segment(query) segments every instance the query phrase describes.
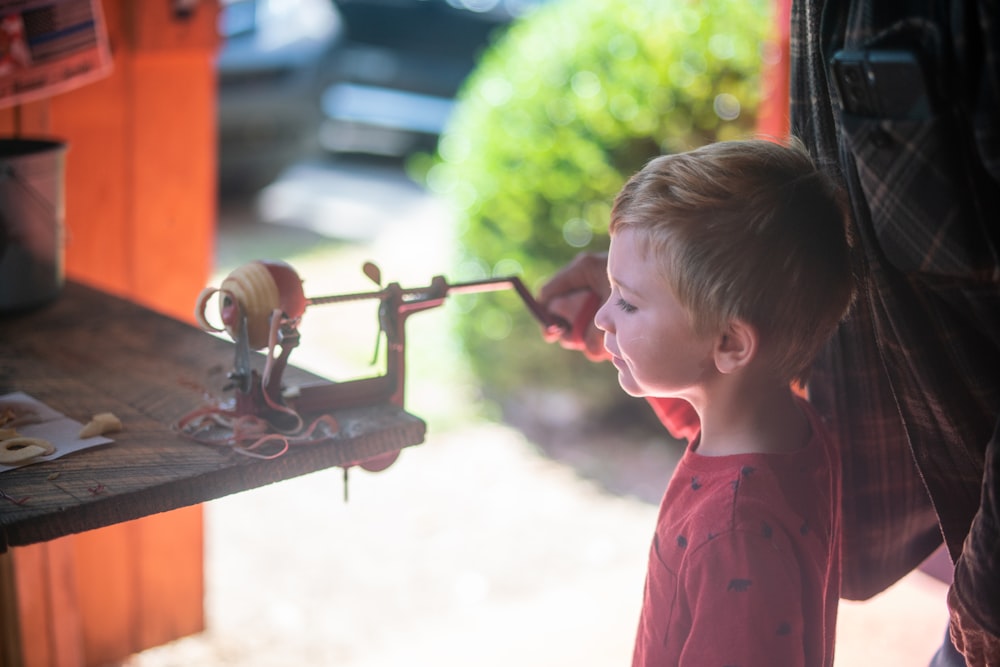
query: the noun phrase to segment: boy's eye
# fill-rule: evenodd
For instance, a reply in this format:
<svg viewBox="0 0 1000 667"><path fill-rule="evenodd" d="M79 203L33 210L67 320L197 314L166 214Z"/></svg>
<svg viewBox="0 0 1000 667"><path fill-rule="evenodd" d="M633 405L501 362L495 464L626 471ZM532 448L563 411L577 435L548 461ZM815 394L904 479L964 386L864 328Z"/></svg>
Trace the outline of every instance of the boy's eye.
<svg viewBox="0 0 1000 667"><path fill-rule="evenodd" d="M615 304L623 311L627 313L631 313L636 312L637 308L623 299L619 298Z"/></svg>

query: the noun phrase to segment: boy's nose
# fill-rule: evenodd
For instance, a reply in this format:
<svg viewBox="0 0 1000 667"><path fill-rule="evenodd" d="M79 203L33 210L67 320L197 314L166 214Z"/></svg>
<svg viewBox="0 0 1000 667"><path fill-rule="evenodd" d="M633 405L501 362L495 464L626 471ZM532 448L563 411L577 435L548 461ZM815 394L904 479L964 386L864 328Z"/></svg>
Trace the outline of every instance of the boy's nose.
<svg viewBox="0 0 1000 667"><path fill-rule="evenodd" d="M594 321L595 326L599 329L606 332L610 332L613 325L612 321L607 312L609 300L602 304L595 314Z"/></svg>

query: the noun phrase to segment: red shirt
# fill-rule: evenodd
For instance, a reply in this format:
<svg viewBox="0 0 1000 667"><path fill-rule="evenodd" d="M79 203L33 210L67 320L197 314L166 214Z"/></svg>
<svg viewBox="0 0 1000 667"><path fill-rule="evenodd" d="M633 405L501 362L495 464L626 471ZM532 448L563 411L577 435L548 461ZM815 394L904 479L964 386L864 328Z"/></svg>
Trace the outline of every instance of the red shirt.
<svg viewBox="0 0 1000 667"><path fill-rule="evenodd" d="M633 661L633 667L711 667L736 666L827 667L833 664L835 628L840 588L840 488L839 459L816 413L803 400L801 404L811 420L813 435L806 447L788 454L755 454L709 457L696 453L697 441L684 453L662 500L651 551L643 604Z"/></svg>

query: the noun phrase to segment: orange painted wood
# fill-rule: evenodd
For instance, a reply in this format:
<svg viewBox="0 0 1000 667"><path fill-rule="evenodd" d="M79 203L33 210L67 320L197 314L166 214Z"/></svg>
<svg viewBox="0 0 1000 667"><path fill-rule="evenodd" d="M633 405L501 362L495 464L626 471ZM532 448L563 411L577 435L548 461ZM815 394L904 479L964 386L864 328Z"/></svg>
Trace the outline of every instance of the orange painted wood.
<svg viewBox="0 0 1000 667"><path fill-rule="evenodd" d="M152 516L134 523L138 551L144 556L137 561L140 588L138 603L139 617L146 620L138 628L136 648L145 648L161 645L177 638L201 632L205 627L204 600L205 593L204 574L204 514L200 505Z"/></svg>
<svg viewBox="0 0 1000 667"><path fill-rule="evenodd" d="M136 74L133 83L133 115L142 121L132 139L131 181L134 191L130 218L137 223L131 226L132 287L129 294L133 299L176 317L192 321L195 299L208 282L214 253L216 193L216 163L215 74L208 50L189 50L171 54L139 52L133 64Z"/></svg>
<svg viewBox="0 0 1000 667"><path fill-rule="evenodd" d="M790 22L791 0L772 0L772 31L765 50L767 57L763 66L761 98L758 112L757 129L762 135L777 141L786 140L790 130Z"/></svg>
<svg viewBox="0 0 1000 667"><path fill-rule="evenodd" d="M49 582L47 568L49 544L40 544L18 550L10 554L13 565L13 584L17 593L16 618L20 648L17 659L21 661L12 663L26 667L47 667L53 663L49 626L52 614L47 593Z"/></svg>
<svg viewBox="0 0 1000 667"><path fill-rule="evenodd" d="M75 571L77 576L76 600L80 613L87 665L104 665L121 661L132 654L204 630L203 535L204 531L202 507L197 505L78 534L73 537Z"/></svg>
<svg viewBox="0 0 1000 667"><path fill-rule="evenodd" d="M216 41L217 0L202 0L189 20L174 21L169 0L102 0L115 68L109 77L44 101L0 110L0 135L50 136L66 140L66 275L162 311L191 321L195 296L208 281L213 253L215 218L215 80L213 60ZM21 630L23 667L82 667L119 661L131 653L204 629L203 519L200 505L12 551L2 556L11 564L0 586L14 586L19 615L26 621Z"/></svg>
<svg viewBox="0 0 1000 667"><path fill-rule="evenodd" d="M15 572L11 554L0 554L0 665L13 665L21 659L21 642L18 621L18 600L13 582Z"/></svg>
<svg viewBox="0 0 1000 667"><path fill-rule="evenodd" d="M7 137L27 137L38 136L47 137L49 133L49 106L47 101L39 101L28 104L0 109L0 136Z"/></svg>
<svg viewBox="0 0 1000 667"><path fill-rule="evenodd" d="M73 619L80 617L76 599L76 584L71 539L62 539L19 549L11 554L17 590L19 594L17 624L20 636L20 659L23 667L72 667L85 664L83 640L79 623L55 623L58 613Z"/></svg>
<svg viewBox="0 0 1000 667"><path fill-rule="evenodd" d="M58 641L57 651L39 650L37 638L25 653L26 663L59 667L107 665L118 662L137 652L204 629L202 566L203 525L201 506L192 507L123 523L36 545L15 549L19 564L23 554L52 545L66 545L60 566L71 571L62 578L71 581L72 587L60 586L59 577L53 576L46 582L51 592L62 591L61 595L50 595L52 602L44 611L49 612L48 622L55 636L46 638L49 642ZM173 547L165 552L158 548L157 541L170 538ZM71 640L75 640L78 650L73 654ZM22 630L22 636L30 637L31 633ZM35 659L43 656L51 662Z"/></svg>
<svg viewBox="0 0 1000 667"><path fill-rule="evenodd" d="M58 611L81 619L83 613L78 604L76 572L74 568L73 545L72 540L61 539L47 544L47 573L49 609L54 613ZM86 659L81 623L53 623L58 617L53 616L49 621L52 625L51 634L52 664L59 667L77 665Z"/></svg>
<svg viewBox="0 0 1000 667"><path fill-rule="evenodd" d="M218 0L200 0L192 13L186 18L180 18L175 13L172 0L134 0L124 4L119 8L127 17L129 28L127 34L128 48L139 51L165 51L178 52L186 50L212 50L217 47L218 37L215 18L218 12Z"/></svg>
<svg viewBox="0 0 1000 667"><path fill-rule="evenodd" d="M131 68L127 63L116 57L115 75L51 100L52 134L68 142L65 160L65 190L66 230L65 267L67 275L119 294L127 294L131 283L130 228L129 213L133 191L128 163L129 140L128 125L130 121L127 78L123 71Z"/></svg>
<svg viewBox="0 0 1000 667"><path fill-rule="evenodd" d="M202 577L203 529L200 505L16 549L1 556L12 562L17 593L16 618L3 617L4 625L15 623L18 658L6 657L7 663L28 667L81 667L114 664L141 650L201 631L204 627Z"/></svg>
<svg viewBox="0 0 1000 667"><path fill-rule="evenodd" d="M121 524L73 536L74 562L78 582L77 599L86 657L85 665L105 665L119 661L137 650L134 643L135 624L141 622L136 613L137 609L136 600L139 582L136 576L136 559L143 556L135 551L132 526Z"/></svg>
<svg viewBox="0 0 1000 667"><path fill-rule="evenodd" d="M216 3L203 1L189 21L170 22L168 2L143 1L134 3L105 2L115 68L110 78L51 99L51 132L71 141L67 157L66 223L67 227L66 270L68 276L130 298L168 314L191 320L194 300L208 280L214 248L215 204L215 77L214 68Z"/></svg>

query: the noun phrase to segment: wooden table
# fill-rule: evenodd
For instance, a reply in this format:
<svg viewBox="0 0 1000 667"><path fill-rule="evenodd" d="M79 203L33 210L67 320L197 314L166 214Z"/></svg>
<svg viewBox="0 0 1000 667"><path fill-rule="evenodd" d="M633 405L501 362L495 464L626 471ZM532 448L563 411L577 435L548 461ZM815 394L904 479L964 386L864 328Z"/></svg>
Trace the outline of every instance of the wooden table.
<svg viewBox="0 0 1000 667"><path fill-rule="evenodd" d="M99 412L113 412L122 419L124 430L110 435L115 442L0 474L0 551L199 503L329 467L345 466L423 442L426 424L400 408L389 404L331 411L341 426L337 437L330 443L298 446L275 460L251 459L224 447L199 444L179 436L172 427L178 418L204 403L206 390L219 391L233 365L234 345L229 341L108 294L71 282L56 303L23 315L0 315L0 394L21 390L82 424ZM315 382L321 379L291 366L284 374L286 384ZM263 366L263 356L254 354L257 369Z"/></svg>

